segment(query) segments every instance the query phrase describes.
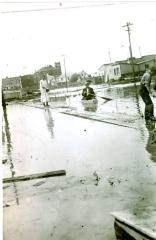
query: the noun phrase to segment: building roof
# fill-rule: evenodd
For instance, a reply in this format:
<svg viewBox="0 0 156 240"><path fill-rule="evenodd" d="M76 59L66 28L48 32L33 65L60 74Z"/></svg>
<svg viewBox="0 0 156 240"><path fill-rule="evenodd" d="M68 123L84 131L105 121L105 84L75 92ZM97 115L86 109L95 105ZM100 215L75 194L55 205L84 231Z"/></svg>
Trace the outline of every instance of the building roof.
<svg viewBox="0 0 156 240"><path fill-rule="evenodd" d="M128 63L128 59L126 60L120 60L115 62L115 64L117 63L121 64L119 63L126 63L127 64Z"/></svg>
<svg viewBox="0 0 156 240"><path fill-rule="evenodd" d="M132 65L131 63L127 62L116 62L112 64L113 66L118 65ZM138 65L139 64L133 63L133 65Z"/></svg>
<svg viewBox="0 0 156 240"><path fill-rule="evenodd" d="M140 63L153 60L154 59L156 59L156 54L151 54L153 55L146 55L139 58L136 58L135 62L136 60L136 63Z"/></svg>
<svg viewBox="0 0 156 240"><path fill-rule="evenodd" d="M150 55L146 55L139 58L137 58L133 57L133 61L134 65L138 65L139 64L148 62L155 59L156 61L156 54L152 54ZM120 60L113 63L108 63L101 65L98 69L99 71L102 70L103 67L112 66L110 65L125 64L132 64L129 62L130 58L129 58L125 60Z"/></svg>
<svg viewBox="0 0 156 240"><path fill-rule="evenodd" d="M151 58L151 59L138 62L137 65L144 63L149 62L153 60L156 61L156 58Z"/></svg>
<svg viewBox="0 0 156 240"><path fill-rule="evenodd" d="M100 70L104 67L112 65L112 63L107 63L102 65L97 69Z"/></svg>

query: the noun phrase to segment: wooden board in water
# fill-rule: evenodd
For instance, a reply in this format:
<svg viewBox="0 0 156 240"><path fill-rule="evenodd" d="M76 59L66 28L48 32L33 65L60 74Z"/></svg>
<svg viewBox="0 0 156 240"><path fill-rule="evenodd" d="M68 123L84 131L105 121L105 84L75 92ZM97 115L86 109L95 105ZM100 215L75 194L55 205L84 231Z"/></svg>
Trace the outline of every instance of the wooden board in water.
<svg viewBox="0 0 156 240"><path fill-rule="evenodd" d="M58 171L53 171L49 172L39 173L28 175L14 177L6 178L3 179L3 183L18 182L23 181L34 180L32 179L46 178L58 176L61 176L66 175L66 171L64 170L56 170Z"/></svg>
<svg viewBox="0 0 156 240"><path fill-rule="evenodd" d="M112 214L114 217L116 222L122 229L138 240L147 239L156 240L156 208L150 207L146 208L142 208L138 209L130 210L119 212L113 212Z"/></svg>

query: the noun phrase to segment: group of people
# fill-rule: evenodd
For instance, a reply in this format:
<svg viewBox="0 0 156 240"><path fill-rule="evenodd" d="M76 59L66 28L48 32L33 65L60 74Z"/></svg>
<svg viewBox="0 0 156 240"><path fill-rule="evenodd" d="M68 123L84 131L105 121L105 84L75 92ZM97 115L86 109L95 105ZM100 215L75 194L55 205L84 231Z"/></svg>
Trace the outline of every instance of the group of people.
<svg viewBox="0 0 156 240"><path fill-rule="evenodd" d="M152 95L151 86L151 80L152 72L150 69L146 69L146 70L141 79L139 92L141 97L145 104L145 109L144 116L147 124L150 121L156 121L156 119L154 115L154 105L153 103L150 95ZM90 100L95 98L96 96L94 90L88 85L90 85L90 81L87 81L86 83L86 87L84 88L82 92L83 100ZM156 82L153 90L156 91ZM155 97L154 94L153 97Z"/></svg>
<svg viewBox="0 0 156 240"><path fill-rule="evenodd" d="M49 106L49 88L46 76L44 75L42 79L40 81L40 89L41 97L41 101L44 107ZM95 99L96 97L94 90L90 86L91 81L89 80L87 80L86 85L87 86L83 89L82 94L83 100L88 100Z"/></svg>
<svg viewBox="0 0 156 240"><path fill-rule="evenodd" d="M146 70L141 79L139 92L141 97L145 104L145 112L144 114L146 122L149 121L156 121L156 119L154 116L154 105L151 98L150 94L152 93L151 90L151 77L152 73L150 69L146 69ZM49 89L47 80L45 75L44 74L43 79L40 80L40 84L41 100L44 106L49 106ZM96 95L94 91L90 86L91 81L89 80L87 80L85 86L85 87L82 91L82 100L91 100L96 98ZM155 87L156 89L156 86Z"/></svg>

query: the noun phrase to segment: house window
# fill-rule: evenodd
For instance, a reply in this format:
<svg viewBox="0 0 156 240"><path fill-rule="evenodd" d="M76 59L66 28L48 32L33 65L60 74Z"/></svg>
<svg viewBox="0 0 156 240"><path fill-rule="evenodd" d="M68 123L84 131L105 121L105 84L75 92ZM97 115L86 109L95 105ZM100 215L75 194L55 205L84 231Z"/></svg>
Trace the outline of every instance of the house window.
<svg viewBox="0 0 156 240"><path fill-rule="evenodd" d="M119 67L115 68L114 69L114 75L117 75L115 76L119 75Z"/></svg>
<svg viewBox="0 0 156 240"><path fill-rule="evenodd" d="M117 75L119 75L119 68L116 68Z"/></svg>

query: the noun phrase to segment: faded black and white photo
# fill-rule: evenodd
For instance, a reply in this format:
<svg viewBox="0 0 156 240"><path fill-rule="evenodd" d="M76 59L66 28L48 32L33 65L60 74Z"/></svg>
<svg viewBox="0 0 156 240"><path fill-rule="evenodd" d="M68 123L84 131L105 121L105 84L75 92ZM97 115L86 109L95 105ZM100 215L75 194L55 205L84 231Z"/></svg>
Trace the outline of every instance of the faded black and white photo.
<svg viewBox="0 0 156 240"><path fill-rule="evenodd" d="M0 0L0 24L1 34L0 41L1 112L2 150L1 219L2 223L0 230L2 239L10 240L156 240L156 12L156 1L124 1L89 0L85 1L71 0Z"/></svg>

